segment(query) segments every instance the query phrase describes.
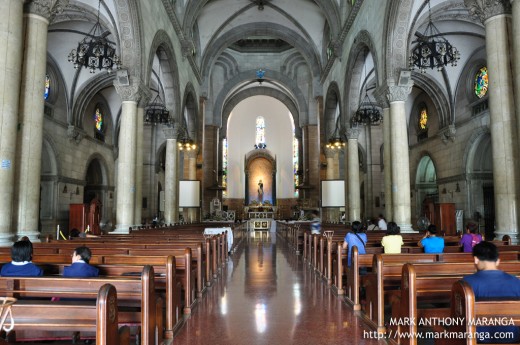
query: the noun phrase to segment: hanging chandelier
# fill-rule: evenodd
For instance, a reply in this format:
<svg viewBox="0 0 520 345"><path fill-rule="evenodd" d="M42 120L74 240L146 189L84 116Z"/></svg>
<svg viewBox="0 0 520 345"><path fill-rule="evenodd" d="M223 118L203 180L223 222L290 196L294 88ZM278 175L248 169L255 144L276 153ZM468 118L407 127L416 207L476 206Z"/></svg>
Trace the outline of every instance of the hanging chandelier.
<svg viewBox="0 0 520 345"><path fill-rule="evenodd" d="M344 141L341 137L339 133L339 123L337 120L336 125L336 127L331 137L330 137L326 146L327 149L335 149L339 150L345 146L345 142Z"/></svg>
<svg viewBox="0 0 520 345"><path fill-rule="evenodd" d="M355 113L351 121L352 121L353 125L377 125L381 124L383 119L382 115L375 102L373 102L368 94L367 90L365 90L365 96L359 107Z"/></svg>
<svg viewBox="0 0 520 345"><path fill-rule="evenodd" d="M153 101L146 106L145 111L145 115L144 122L147 124L163 124L170 125L174 123L173 118L170 117L170 113L162 101L158 93Z"/></svg>
<svg viewBox="0 0 520 345"><path fill-rule="evenodd" d="M184 123L180 129L180 136L178 140L178 146L179 150L184 151L189 151L194 150L198 147L197 146L194 141L193 141L189 135L188 129L186 125Z"/></svg>
<svg viewBox="0 0 520 345"><path fill-rule="evenodd" d="M428 0L428 8L429 14L428 23L423 34L416 32L417 40L417 44L413 48L409 60L409 64L410 70L419 69L420 73L425 73L428 68L432 69L435 68L440 71L449 64L452 66L456 66L457 62L460 58L460 53L439 31L433 23L431 17L431 10L430 1Z"/></svg>
<svg viewBox="0 0 520 345"><path fill-rule="evenodd" d="M94 73L98 70L104 69L110 73L113 69L117 70L121 68L121 61L118 55L115 54L116 50L112 43L108 41L106 37L111 33L109 31L103 32L100 22L100 10L101 0L100 0L98 4L97 20L94 26L78 44L77 48L72 50L68 56L68 61L74 64L74 68L77 69L84 67L89 69L90 73Z"/></svg>

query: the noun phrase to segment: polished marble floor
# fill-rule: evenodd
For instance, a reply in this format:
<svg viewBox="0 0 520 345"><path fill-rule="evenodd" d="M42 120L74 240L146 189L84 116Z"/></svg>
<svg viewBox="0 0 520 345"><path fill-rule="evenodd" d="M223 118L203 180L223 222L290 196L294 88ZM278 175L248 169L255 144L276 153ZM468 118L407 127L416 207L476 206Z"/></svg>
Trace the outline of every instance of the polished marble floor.
<svg viewBox="0 0 520 345"><path fill-rule="evenodd" d="M369 338L373 334L342 300L333 294L331 290L303 262L302 258L288 249L285 242L272 233L270 238L250 238L244 239L237 250L231 257L219 280L209 289L173 341L174 344L248 345L267 344L280 345L299 344L303 345L340 344L386 344L386 341L379 341Z"/></svg>

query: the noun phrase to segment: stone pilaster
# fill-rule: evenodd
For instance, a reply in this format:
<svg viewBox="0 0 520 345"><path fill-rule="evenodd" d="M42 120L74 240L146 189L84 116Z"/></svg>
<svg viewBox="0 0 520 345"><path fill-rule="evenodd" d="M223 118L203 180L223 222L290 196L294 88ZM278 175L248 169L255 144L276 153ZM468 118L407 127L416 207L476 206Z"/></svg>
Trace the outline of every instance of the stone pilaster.
<svg viewBox="0 0 520 345"><path fill-rule="evenodd" d="M348 175L348 197L346 202L348 207L348 220L351 221L361 220L361 208L360 191L359 168L359 159L358 146L359 128L351 128L347 130L347 137L348 141L347 145L348 155L347 153Z"/></svg>
<svg viewBox="0 0 520 345"><path fill-rule="evenodd" d="M512 237L513 242L518 242L519 235L518 231L519 193L520 188L519 183L518 141L517 116L515 112L513 80L511 53L512 48L509 33L511 29L511 17L512 5L510 1L503 1L465 0L465 4L468 8L470 13L476 16L484 23L486 32L486 44L487 64L489 76L489 97L490 123L492 146L496 228L495 234L500 238L506 234ZM517 54L514 59L519 59ZM512 39L517 41L518 37Z"/></svg>
<svg viewBox="0 0 520 345"><path fill-rule="evenodd" d="M365 129L365 143L367 155L366 160L366 173L365 188L366 194L365 201L364 214L365 218L375 218L376 215L373 214L374 203L373 190L373 174L372 155L373 157L372 149L371 126L366 124Z"/></svg>
<svg viewBox="0 0 520 345"><path fill-rule="evenodd" d="M197 171L196 166L196 162L198 151L198 149L194 150L185 151L185 161L187 164L187 176L188 180L196 180L196 173ZM186 216L186 213L188 216L186 220L191 223L198 220L197 214L200 208L189 208L187 213L183 212Z"/></svg>
<svg viewBox="0 0 520 345"><path fill-rule="evenodd" d="M144 169L143 162L143 142L144 120L145 108L150 99L151 93L147 88L143 88L143 94L138 105L137 111L136 134L135 132L136 142L136 155L135 164L136 162L135 178L136 182L135 195L134 224L138 225L143 223L142 220L142 211L143 169Z"/></svg>
<svg viewBox="0 0 520 345"><path fill-rule="evenodd" d="M179 131L178 127L174 127L170 128L163 129L166 139L166 151L165 174L165 184L164 197L165 201L164 214L165 221L167 224L176 223L179 221L179 209L178 202L179 196L178 187L179 183L178 164L178 155L177 140Z"/></svg>
<svg viewBox="0 0 520 345"><path fill-rule="evenodd" d="M202 187L204 192L203 195L202 214L205 215L210 213L210 202L215 197L220 197L221 195L219 190L211 191L212 187L216 187L222 183L220 179L221 175L217 173L222 170L222 165L221 161L222 153L222 143L219 139L219 127L214 125L206 125L204 131L204 139L202 143L203 168L203 185Z"/></svg>
<svg viewBox="0 0 520 345"><path fill-rule="evenodd" d="M405 102L412 88L413 82L406 86L395 86L391 80L386 91L388 100L390 104L390 120L391 136L390 140L392 174L392 199L393 211L392 220L400 226L402 232L412 232L411 219L410 177L409 166L409 156L408 137L406 115Z"/></svg>
<svg viewBox="0 0 520 345"><path fill-rule="evenodd" d="M512 52L513 60L514 65L513 66L514 92L513 93L515 97L514 102L515 104L517 127L520 123L520 0L512 1L512 36L511 34L513 48ZM515 241L518 242L518 239ZM520 131L520 127L518 130Z"/></svg>
<svg viewBox="0 0 520 345"><path fill-rule="evenodd" d="M17 230L18 237L27 236L33 241L38 241L39 233L40 180L41 170L41 159L43 132L43 122L44 100L42 94L44 86L44 79L46 74L47 32L50 19L56 9L54 5L62 3L55 0L33 0L25 3L24 10L24 46L22 59L23 63L21 79L19 114L18 122L19 128L16 147L16 159L13 228Z"/></svg>
<svg viewBox="0 0 520 345"><path fill-rule="evenodd" d="M4 48L9 47L9 51L0 55L0 103L0 157L0 182L3 186L0 190L0 246L6 246L12 244L12 232L13 200L15 181L15 173L16 141L19 107L19 101L23 55L23 0L5 0L0 2L0 43Z"/></svg>
<svg viewBox="0 0 520 345"><path fill-rule="evenodd" d="M315 201L319 200L320 172L320 156L319 135L318 126L314 125L308 125L303 128L303 149L304 155L305 169L307 180L304 182L312 188L304 191L304 198Z"/></svg>
<svg viewBox="0 0 520 345"><path fill-rule="evenodd" d="M333 148L329 148L325 147L324 152L326 159L327 162L326 177L327 180L332 180L336 178L337 178L334 173L334 168L337 163L338 157L339 157L337 149Z"/></svg>
<svg viewBox="0 0 520 345"><path fill-rule="evenodd" d="M142 89L142 84L132 79L130 85L121 85L116 78L114 85L122 100L122 106L119 143L118 174L116 184L117 191L116 210L116 227L113 233L128 233L130 227L134 225L135 196L136 184L135 176L136 144L137 112L137 106L143 94Z"/></svg>

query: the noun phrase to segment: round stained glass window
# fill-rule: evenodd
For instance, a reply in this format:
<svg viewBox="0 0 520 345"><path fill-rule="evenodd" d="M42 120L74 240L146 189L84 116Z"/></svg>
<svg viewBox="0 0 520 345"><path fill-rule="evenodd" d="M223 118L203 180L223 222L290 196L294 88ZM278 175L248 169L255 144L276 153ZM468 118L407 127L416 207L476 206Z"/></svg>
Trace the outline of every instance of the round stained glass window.
<svg viewBox="0 0 520 345"><path fill-rule="evenodd" d="M480 98L484 97L487 93L489 84L487 67L481 67L475 76L474 89L475 95L479 98Z"/></svg>

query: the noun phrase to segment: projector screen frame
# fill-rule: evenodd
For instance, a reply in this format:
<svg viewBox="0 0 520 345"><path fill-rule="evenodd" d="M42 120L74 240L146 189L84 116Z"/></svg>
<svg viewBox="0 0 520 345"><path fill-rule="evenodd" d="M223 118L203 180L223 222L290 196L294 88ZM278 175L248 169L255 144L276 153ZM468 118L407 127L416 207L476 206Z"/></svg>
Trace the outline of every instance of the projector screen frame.
<svg viewBox="0 0 520 345"><path fill-rule="evenodd" d="M345 180L321 180L321 208L334 208L345 207ZM332 191L336 191L341 190L342 191L340 195L331 195Z"/></svg>

